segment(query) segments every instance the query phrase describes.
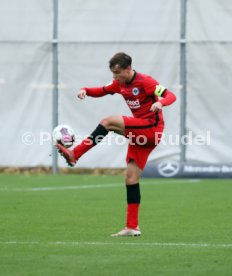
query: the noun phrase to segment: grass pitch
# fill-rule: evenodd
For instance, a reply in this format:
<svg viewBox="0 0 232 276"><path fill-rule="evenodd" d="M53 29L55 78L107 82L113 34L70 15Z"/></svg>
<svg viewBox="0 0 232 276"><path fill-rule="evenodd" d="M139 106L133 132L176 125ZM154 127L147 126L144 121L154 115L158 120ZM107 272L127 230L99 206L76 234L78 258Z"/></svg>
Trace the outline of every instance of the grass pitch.
<svg viewBox="0 0 232 276"><path fill-rule="evenodd" d="M7 175L3 174L0 177L0 275L8 276L33 275L53 276L66 275L121 275L226 275L232 275L232 180L198 180L154 179L145 179L141 181L142 202L140 212L140 225L142 232L142 237L111 238L110 234L124 228L126 204L126 196L123 177L119 176L63 175L53 176L44 176Z"/></svg>

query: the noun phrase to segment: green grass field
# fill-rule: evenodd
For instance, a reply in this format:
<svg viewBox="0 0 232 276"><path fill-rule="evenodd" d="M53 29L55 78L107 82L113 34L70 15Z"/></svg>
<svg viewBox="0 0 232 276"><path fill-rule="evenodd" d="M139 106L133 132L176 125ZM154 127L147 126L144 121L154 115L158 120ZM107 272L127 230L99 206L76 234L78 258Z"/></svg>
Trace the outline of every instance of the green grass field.
<svg viewBox="0 0 232 276"><path fill-rule="evenodd" d="M0 274L5 276L36 275L50 276L65 275L121 275L213 275L232 275L232 180L203 180L145 179L141 180L142 202L140 213L140 225L142 232L142 237L129 237L113 238L109 235L121 229L124 225L126 207L124 181L122 176L65 175L53 176L46 175L38 176L12 175L0 174Z"/></svg>

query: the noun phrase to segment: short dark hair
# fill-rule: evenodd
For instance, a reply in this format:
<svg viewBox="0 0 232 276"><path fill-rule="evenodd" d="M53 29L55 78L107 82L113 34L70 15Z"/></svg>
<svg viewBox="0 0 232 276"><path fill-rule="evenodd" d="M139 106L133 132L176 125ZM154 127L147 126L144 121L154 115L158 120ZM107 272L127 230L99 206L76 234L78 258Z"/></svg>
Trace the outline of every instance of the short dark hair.
<svg viewBox="0 0 232 276"><path fill-rule="evenodd" d="M121 68L125 69L129 66L131 66L132 62L132 58L128 55L123 52L118 52L120 53L116 53L111 59L110 58L109 65L110 70L111 68L117 65Z"/></svg>

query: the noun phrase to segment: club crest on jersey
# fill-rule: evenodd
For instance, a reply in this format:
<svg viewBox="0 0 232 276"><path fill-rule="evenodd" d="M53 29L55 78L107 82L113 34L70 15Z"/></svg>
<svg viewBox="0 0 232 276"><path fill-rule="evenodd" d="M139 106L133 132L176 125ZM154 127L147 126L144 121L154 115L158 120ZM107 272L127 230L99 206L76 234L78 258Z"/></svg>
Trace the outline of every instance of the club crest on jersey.
<svg viewBox="0 0 232 276"><path fill-rule="evenodd" d="M132 94L136 96L137 95L138 95L140 91L139 90L137 87L134 87L132 90Z"/></svg>

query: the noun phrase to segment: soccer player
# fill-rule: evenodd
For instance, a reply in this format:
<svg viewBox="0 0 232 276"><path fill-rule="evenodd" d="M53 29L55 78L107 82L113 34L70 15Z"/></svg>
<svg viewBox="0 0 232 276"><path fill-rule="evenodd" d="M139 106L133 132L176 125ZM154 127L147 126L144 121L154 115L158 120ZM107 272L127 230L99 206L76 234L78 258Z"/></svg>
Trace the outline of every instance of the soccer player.
<svg viewBox="0 0 232 276"><path fill-rule="evenodd" d="M132 57L122 52L118 52L109 60L109 67L113 75L113 82L103 87L81 88L77 95L78 98L82 100L87 96L94 97L100 97L108 95L119 94L123 97L134 116L110 116L101 120L99 124L89 137L84 140L72 150L67 149L61 145L57 144L58 150L70 166L74 166L79 158L98 143L111 131L124 136L129 139L128 151L126 158L127 166L125 180L127 195L126 227L111 236L140 236L141 232L138 221L139 208L141 199L139 182L141 174L146 164L149 154L153 151L160 141L164 127L164 121L162 113L162 108L173 103L176 99L175 95L157 82L153 77L140 73L132 69Z"/></svg>

